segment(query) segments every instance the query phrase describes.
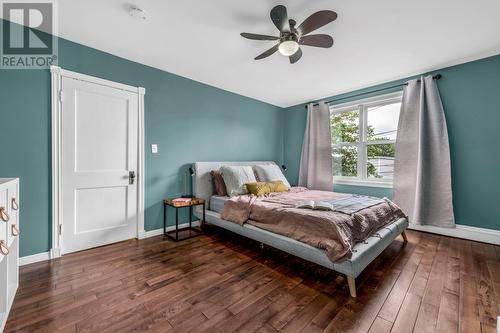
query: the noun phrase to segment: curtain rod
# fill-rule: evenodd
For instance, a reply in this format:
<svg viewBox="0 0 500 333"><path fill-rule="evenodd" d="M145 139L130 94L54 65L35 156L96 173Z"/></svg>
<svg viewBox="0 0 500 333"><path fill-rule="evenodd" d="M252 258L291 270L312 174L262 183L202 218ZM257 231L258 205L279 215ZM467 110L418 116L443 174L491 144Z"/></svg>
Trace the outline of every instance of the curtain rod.
<svg viewBox="0 0 500 333"><path fill-rule="evenodd" d="M408 82L404 82L406 83L402 83L382 88L365 92L353 95L340 98L327 101L326 100L326 104L330 104L330 103L339 101L356 97L374 93L377 92L391 89L408 85ZM442 74L438 74L434 76L433 77L434 80L438 80L442 78ZM314 103L313 105L318 105L318 103ZM420 83L420 79L416 81ZM306 109L308 105L305 105Z"/></svg>

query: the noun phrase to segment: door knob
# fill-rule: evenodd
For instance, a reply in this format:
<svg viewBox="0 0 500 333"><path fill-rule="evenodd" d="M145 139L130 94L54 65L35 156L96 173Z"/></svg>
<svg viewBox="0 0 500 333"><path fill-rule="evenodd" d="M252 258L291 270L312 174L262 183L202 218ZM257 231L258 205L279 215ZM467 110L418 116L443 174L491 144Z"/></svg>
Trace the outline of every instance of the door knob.
<svg viewBox="0 0 500 333"><path fill-rule="evenodd" d="M134 184L136 176L134 171L129 171L129 185L130 185Z"/></svg>

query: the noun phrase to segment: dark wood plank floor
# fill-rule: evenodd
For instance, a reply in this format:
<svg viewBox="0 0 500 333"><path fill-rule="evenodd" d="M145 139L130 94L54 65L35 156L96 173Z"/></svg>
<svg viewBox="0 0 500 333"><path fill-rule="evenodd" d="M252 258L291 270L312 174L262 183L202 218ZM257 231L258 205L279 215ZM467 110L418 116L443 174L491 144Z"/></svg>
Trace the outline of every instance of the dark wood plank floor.
<svg viewBox="0 0 500 333"><path fill-rule="evenodd" d="M268 247L262 250L258 243L215 228L209 228L207 235L177 243L155 237L140 241L129 241L68 255L54 261L37 263L21 267L20 286L5 331L10 332L126 332L130 331L181 332L277 332L412 332L495 332L495 317L500 314L500 247L412 231L408 232L409 243L405 246L399 237L357 280L358 298L350 298L345 277Z"/></svg>

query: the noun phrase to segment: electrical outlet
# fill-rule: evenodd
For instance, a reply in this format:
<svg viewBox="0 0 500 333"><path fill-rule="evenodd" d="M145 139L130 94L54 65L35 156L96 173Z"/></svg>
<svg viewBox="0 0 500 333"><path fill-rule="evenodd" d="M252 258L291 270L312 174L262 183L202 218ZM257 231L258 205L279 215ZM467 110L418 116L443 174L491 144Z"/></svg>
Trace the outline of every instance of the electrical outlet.
<svg viewBox="0 0 500 333"><path fill-rule="evenodd" d="M151 153L153 154L157 154L158 152L158 145L156 144L151 144Z"/></svg>

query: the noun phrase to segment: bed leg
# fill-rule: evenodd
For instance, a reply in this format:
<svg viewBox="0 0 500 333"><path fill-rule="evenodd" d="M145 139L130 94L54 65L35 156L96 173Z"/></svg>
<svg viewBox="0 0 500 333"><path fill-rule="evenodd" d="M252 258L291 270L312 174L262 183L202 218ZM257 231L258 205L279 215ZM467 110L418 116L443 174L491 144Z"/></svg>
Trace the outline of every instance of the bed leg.
<svg viewBox="0 0 500 333"><path fill-rule="evenodd" d="M355 281L355 278L353 277L347 276L347 278L350 294L353 298L357 297Z"/></svg>
<svg viewBox="0 0 500 333"><path fill-rule="evenodd" d="M260 244L261 250L264 250L264 244L261 242Z"/></svg>
<svg viewBox="0 0 500 333"><path fill-rule="evenodd" d="M407 235L406 234L404 230L401 234L402 238L403 236L404 243L408 243Z"/></svg>

